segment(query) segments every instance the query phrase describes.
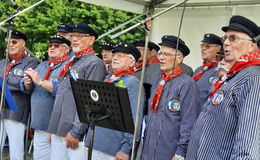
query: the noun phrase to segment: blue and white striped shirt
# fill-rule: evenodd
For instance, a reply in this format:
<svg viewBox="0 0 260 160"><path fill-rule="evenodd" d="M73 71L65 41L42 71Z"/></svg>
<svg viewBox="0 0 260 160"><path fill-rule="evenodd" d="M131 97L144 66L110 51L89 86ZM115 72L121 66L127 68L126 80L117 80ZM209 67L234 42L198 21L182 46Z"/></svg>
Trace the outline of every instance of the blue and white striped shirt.
<svg viewBox="0 0 260 160"><path fill-rule="evenodd" d="M187 149L193 125L196 121L198 115L197 111L198 99L198 90L193 79L189 76L185 74L181 74L181 75L170 80L166 82L163 91L156 114L155 115L153 111L149 111L147 118L147 122L145 130L142 156L141 157L142 160L170 160L174 157L175 153L184 157L186 156ZM148 104L151 104L158 85L160 84L161 78L158 78L154 83L151 90L152 95L150 99Z"/></svg>
<svg viewBox="0 0 260 160"><path fill-rule="evenodd" d="M252 66L244 69L232 78L222 85L220 89L210 98L205 103L202 111L192 132L192 135L188 149L186 160L253 160L260 160L260 66Z"/></svg>

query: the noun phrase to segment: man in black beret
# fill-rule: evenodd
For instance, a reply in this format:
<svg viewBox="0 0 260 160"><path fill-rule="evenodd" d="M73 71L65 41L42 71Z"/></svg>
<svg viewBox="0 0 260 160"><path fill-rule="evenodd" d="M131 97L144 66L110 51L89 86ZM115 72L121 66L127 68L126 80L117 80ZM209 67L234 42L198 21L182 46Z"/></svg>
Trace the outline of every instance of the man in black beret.
<svg viewBox="0 0 260 160"><path fill-rule="evenodd" d="M112 72L111 64L112 62L112 51L114 48L115 44L111 42L106 42L101 45L102 53L102 59L106 67L106 72L107 74Z"/></svg>
<svg viewBox="0 0 260 160"><path fill-rule="evenodd" d="M71 89L71 85L70 80L84 79L91 80L103 81L105 76L105 67L103 61L94 54L93 45L95 41L98 36L96 32L90 27L84 24L74 24L72 31L72 45L74 54L64 66L61 71L59 75L60 79L60 83L57 92L48 128L48 132L52 133L51 140L51 149L52 147L51 158L53 160L61 159L80 160L86 158L86 150L83 142L83 138L87 130L88 126L79 122L79 118L78 118L74 96Z"/></svg>
<svg viewBox="0 0 260 160"><path fill-rule="evenodd" d="M147 56L147 60L146 65L150 65L156 63L160 62L159 61L157 57L157 52L159 51L160 47L154 43L149 41L148 44ZM141 40L138 40L133 43L138 50L140 51L141 55L141 56L138 60L136 64L136 69L140 69L141 68L143 63L143 59L145 48L145 41Z"/></svg>
<svg viewBox="0 0 260 160"><path fill-rule="evenodd" d="M70 41L63 37L58 35L54 35L49 37L48 52L48 60L41 63L37 66L35 70L30 68L25 72L24 77L21 82L21 90L26 91L31 93L31 126L34 130L34 135L33 142L34 146L33 159L50 159L51 146L48 140L49 134L47 131L52 110L59 83L58 78L62 68L68 59L68 55L70 43Z"/></svg>
<svg viewBox="0 0 260 160"><path fill-rule="evenodd" d="M57 35L63 36L64 37L70 41L71 42L72 38L71 40L72 36L71 38L73 26L68 24L59 24L57 27ZM69 56L70 57L72 57L74 53L71 46L68 47L70 47Z"/></svg>
<svg viewBox="0 0 260 160"><path fill-rule="evenodd" d="M241 16L233 16L230 20L228 26L221 27L225 33L223 45L225 57L225 62L229 63L231 67L229 71L219 80L215 84L209 96L208 100L204 103L203 108L195 125L194 125L187 155L187 160L208 160L227 159L231 160L246 159L260 159L260 154L259 150L260 146L260 132L259 128L260 118L260 84L260 51L256 49L256 43L254 39L259 33L259 30L257 26L253 21Z"/></svg>
<svg viewBox="0 0 260 160"><path fill-rule="evenodd" d="M14 29L11 34L11 38L9 44L7 66L5 69L5 60L0 60L0 76L3 77L6 72L6 82L9 87L11 91L12 97L15 102L18 111L10 110L6 108L2 108L1 119L1 130L0 128L1 137L0 141L1 147L1 151L7 135L9 142L10 159L22 160L24 155L24 135L27 123L30 110L30 97L28 94L24 94L20 89L20 81L23 77L23 73L29 68L35 68L39 62L34 58L32 58L26 55L26 51L24 49L26 42L27 36L23 33Z"/></svg>
<svg viewBox="0 0 260 160"><path fill-rule="evenodd" d="M113 72L106 76L105 81L112 83L119 87L127 88L129 97L132 114L133 119L135 120L137 111L137 106L139 85L139 81L134 75L134 70L135 62L140 58L140 53L138 49L136 49L134 45L129 43L119 42L115 47L113 51L112 66ZM133 136L132 134L116 131L100 127L96 127L95 130L94 148L93 155L93 159L100 160L129 160L132 150L132 146ZM140 115L140 122L138 126L137 143L140 139L141 132L142 112L142 108L139 117ZM85 144L87 146L90 144L87 138ZM143 93L142 93L142 99L141 107L144 101ZM138 147L136 144L136 148Z"/></svg>
<svg viewBox="0 0 260 160"><path fill-rule="evenodd" d="M221 50L222 46L222 39L218 36L214 34L210 33L206 34L205 33L201 44L201 56L203 60L203 65L197 68L194 73L193 78L196 82L197 85L200 92L199 96L200 98L199 103L199 107L201 107L207 99L208 98L209 90L218 78L218 72L216 71L217 63L216 59L217 53L217 52Z"/></svg>
<svg viewBox="0 0 260 160"><path fill-rule="evenodd" d="M141 157L142 160L149 160L153 159L158 160L182 160L186 157L186 153L192 127L198 117L197 108L198 91L193 79L184 73L183 72L181 63L182 63L184 57L188 55L190 52L184 41L175 36L167 35L162 37L162 42L158 44L161 45L161 49L159 53L160 67L162 75L155 80L151 90L151 96L148 103L149 105L149 112L147 116L147 121L144 136L144 140L143 151ZM177 43L179 44L177 49Z"/></svg>
<svg viewBox="0 0 260 160"><path fill-rule="evenodd" d="M63 36L64 37L69 40L71 40L71 35L73 27L72 25L66 24L59 24L57 27L57 35Z"/></svg>

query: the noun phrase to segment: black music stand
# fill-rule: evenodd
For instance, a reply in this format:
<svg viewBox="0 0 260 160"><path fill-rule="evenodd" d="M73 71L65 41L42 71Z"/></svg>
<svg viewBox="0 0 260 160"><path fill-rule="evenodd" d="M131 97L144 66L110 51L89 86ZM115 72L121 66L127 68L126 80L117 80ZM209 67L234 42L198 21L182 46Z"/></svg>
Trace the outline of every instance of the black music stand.
<svg viewBox="0 0 260 160"><path fill-rule="evenodd" d="M88 124L91 130L89 139L90 141L88 153L88 160L91 160L93 147L94 137L94 132L95 126L98 126L111 129L129 133L134 134L134 126L130 104L129 99L128 93L126 88L116 87L113 83L109 83L96 81L79 79L76 81L70 79L73 92L78 113L79 118L81 122Z"/></svg>

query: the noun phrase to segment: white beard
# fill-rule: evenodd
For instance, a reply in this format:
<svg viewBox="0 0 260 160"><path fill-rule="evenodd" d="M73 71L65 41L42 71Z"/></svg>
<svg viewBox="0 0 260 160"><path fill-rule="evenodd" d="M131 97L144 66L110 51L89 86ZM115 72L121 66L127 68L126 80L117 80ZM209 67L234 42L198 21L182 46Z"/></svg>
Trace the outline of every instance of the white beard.
<svg viewBox="0 0 260 160"><path fill-rule="evenodd" d="M74 54L75 53L77 53L81 51L79 47L73 47Z"/></svg>

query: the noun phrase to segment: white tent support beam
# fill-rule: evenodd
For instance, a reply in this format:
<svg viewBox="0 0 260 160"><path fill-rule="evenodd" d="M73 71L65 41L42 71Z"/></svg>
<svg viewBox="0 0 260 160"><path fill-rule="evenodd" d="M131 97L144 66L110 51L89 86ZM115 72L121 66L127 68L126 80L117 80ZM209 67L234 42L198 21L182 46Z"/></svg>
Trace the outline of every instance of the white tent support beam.
<svg viewBox="0 0 260 160"><path fill-rule="evenodd" d="M226 1L218 2L214 1L210 2L188 2L186 5L186 7L201 7L206 6L204 7L208 6L212 7L213 6L226 6L226 7L230 6L245 5L249 6L250 5L255 5L260 4L260 1L258 0L251 0L253 1L246 0L242 0L244 1ZM168 4L161 4L157 5L157 8L166 8L172 5L172 3ZM181 5L180 7L182 7Z"/></svg>

